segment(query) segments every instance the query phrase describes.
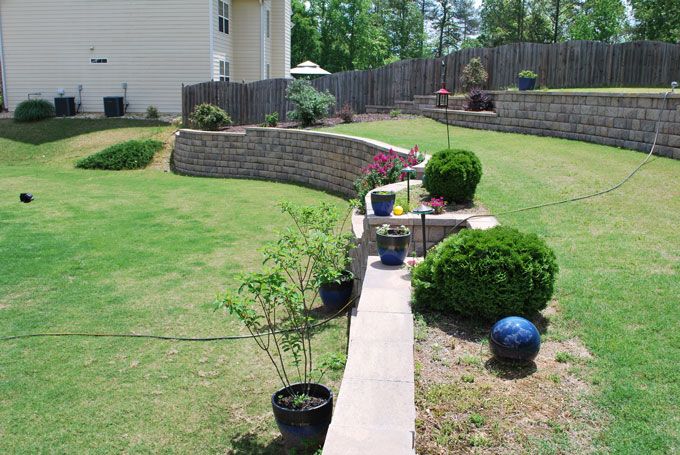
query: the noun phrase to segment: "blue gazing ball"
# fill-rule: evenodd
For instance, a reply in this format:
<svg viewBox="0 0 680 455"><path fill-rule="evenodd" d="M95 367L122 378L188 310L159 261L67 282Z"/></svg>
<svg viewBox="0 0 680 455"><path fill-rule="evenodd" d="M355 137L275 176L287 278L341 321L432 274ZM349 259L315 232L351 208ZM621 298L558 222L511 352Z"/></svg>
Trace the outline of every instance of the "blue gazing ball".
<svg viewBox="0 0 680 455"><path fill-rule="evenodd" d="M539 353L541 341L539 332L533 323L522 317L507 317L495 323L490 332L490 348L494 356L502 360L519 361L532 361Z"/></svg>

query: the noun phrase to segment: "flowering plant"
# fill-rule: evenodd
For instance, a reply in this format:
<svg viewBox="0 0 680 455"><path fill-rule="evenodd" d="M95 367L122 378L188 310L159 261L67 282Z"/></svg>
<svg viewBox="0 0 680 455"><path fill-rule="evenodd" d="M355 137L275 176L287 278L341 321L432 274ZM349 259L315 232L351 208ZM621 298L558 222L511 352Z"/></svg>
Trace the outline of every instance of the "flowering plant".
<svg viewBox="0 0 680 455"><path fill-rule="evenodd" d="M434 209L435 214L439 214L443 213L444 209L447 204L443 197L432 197L429 202L426 202L426 205L428 205Z"/></svg>
<svg viewBox="0 0 680 455"><path fill-rule="evenodd" d="M405 157L400 156L397 152L391 149L386 153L382 152L374 156L372 163L362 169L362 175L353 183L357 192L360 205L359 209L362 213L365 212L365 198L368 193L375 188L400 181L404 179L403 169L408 166L414 166L425 160L417 145L410 150L409 154Z"/></svg>
<svg viewBox="0 0 680 455"><path fill-rule="evenodd" d="M383 224L376 229L376 233L380 235L387 236L397 236L406 235L410 234L410 229L403 225L399 226L392 226L388 224Z"/></svg>

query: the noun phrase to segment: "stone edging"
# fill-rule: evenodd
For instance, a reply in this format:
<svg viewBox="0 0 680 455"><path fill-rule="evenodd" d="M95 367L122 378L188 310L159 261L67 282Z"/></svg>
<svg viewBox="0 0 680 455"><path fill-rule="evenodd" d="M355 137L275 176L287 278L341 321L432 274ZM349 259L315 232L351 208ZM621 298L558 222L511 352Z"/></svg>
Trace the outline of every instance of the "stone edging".
<svg viewBox="0 0 680 455"><path fill-rule="evenodd" d="M361 173L361 169L372 162L376 153L394 150L402 156L408 155L408 150L378 141L351 136L317 131L270 128L247 128L245 133L213 132L184 129L177 132L173 157L173 166L178 173L195 176L262 179L300 184L352 198L356 194L352 183ZM416 166L417 172L422 175L425 163Z"/></svg>

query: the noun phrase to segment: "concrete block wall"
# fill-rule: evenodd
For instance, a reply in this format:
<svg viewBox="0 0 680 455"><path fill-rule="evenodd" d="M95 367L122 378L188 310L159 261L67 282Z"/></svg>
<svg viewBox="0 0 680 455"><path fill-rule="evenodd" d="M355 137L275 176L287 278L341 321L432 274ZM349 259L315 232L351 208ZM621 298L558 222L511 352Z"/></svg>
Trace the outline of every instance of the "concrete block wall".
<svg viewBox="0 0 680 455"><path fill-rule="evenodd" d="M657 118L661 118L656 154L680 160L680 94L670 95L665 103L661 94L629 94L491 91L496 106L495 114L449 111L448 124L465 127L565 138L642 151L649 152L654 137ZM446 115L444 110L434 108L434 97L420 97L418 104L423 115L446 123ZM457 105L458 99L449 104Z"/></svg>
<svg viewBox="0 0 680 455"><path fill-rule="evenodd" d="M303 130L294 130L274 128L248 128L245 133L212 132L183 129L177 132L172 164L177 172L188 175L230 178L251 178L305 184L314 188L350 197L356 196L352 183L361 173L361 169L372 162L374 155L380 152L387 152L390 148L405 156L410 151L377 141L337 134ZM424 167L422 163L415 168L422 174Z"/></svg>

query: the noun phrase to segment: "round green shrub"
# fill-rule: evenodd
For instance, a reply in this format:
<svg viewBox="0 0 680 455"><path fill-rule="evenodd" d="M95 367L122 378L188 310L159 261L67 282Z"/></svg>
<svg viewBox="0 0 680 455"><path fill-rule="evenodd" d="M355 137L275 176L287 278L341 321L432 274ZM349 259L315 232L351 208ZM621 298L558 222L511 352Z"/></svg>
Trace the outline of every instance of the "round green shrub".
<svg viewBox="0 0 680 455"><path fill-rule="evenodd" d="M21 102L17 106L14 113L14 119L18 122L30 122L37 121L53 117L55 116L55 108L53 104L48 101L40 99L33 99Z"/></svg>
<svg viewBox="0 0 680 455"><path fill-rule="evenodd" d="M478 319L491 320L513 315L530 316L545 308L553 293L558 267L554 253L543 240L534 234L526 234L512 228L499 226L488 230L478 230L466 229L440 243L413 272L414 304L417 308L441 311Z"/></svg>
<svg viewBox="0 0 680 455"><path fill-rule="evenodd" d="M193 128L201 130L215 131L224 126L228 126L232 124L231 118L225 111L218 107L207 103L204 103L196 106L189 117Z"/></svg>
<svg viewBox="0 0 680 455"><path fill-rule="evenodd" d="M99 152L80 160L76 164L76 168L91 169L114 170L127 170L144 168L152 161L155 154L164 147L164 143L156 140L131 140L111 146Z"/></svg>
<svg viewBox="0 0 680 455"><path fill-rule="evenodd" d="M444 199L451 202L460 203L471 201L474 197L475 191L482 175L482 164L474 153L466 150L446 149L434 154L426 166L425 173L427 177L423 184L431 195L444 197Z"/></svg>

